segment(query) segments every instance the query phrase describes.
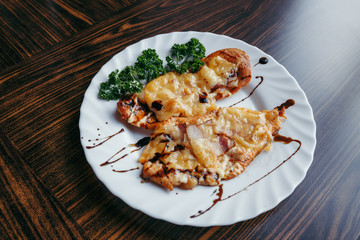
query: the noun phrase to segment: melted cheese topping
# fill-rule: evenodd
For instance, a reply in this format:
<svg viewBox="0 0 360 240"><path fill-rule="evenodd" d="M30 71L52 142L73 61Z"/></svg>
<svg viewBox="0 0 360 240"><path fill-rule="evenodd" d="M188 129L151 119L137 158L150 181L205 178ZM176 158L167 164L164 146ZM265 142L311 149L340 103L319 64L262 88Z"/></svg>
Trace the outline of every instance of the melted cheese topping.
<svg viewBox="0 0 360 240"><path fill-rule="evenodd" d="M170 169L184 170L189 171L196 170L216 173L222 179L229 179L241 173L244 169L263 149L270 150L274 132L279 131L282 119L276 109L269 111L258 111L242 108L229 107L227 108L221 108L217 111L200 117L194 117L180 123L175 124L170 120L156 128L153 135L153 138L145 149L139 160L143 164L148 161L155 161L158 156L162 155L161 161Z"/></svg>
<svg viewBox="0 0 360 240"><path fill-rule="evenodd" d="M218 56L211 59L196 73L188 73L180 75L174 72L170 72L155 79L148 83L140 95L142 99L150 108L155 113L158 120L163 121L173 116L185 117L199 115L209 112L218 108L215 104L217 94L217 91L212 91L215 86L218 88L231 85L232 86L236 86L238 81L234 73L236 65ZM226 93L222 93L222 96L231 96L230 91ZM153 106L153 102L158 103L157 106Z"/></svg>

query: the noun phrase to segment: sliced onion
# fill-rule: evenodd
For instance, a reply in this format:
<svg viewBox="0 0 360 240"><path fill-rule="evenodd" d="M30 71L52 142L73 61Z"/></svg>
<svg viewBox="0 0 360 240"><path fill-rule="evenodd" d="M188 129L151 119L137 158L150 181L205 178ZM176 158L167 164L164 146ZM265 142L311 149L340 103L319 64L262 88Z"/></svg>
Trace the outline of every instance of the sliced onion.
<svg viewBox="0 0 360 240"><path fill-rule="evenodd" d="M202 129L198 127L195 125L191 125L187 127L187 133L190 139L195 140L193 139L198 139L206 137L205 136L205 135Z"/></svg>
<svg viewBox="0 0 360 240"><path fill-rule="evenodd" d="M211 147L211 149L216 156L217 156L221 155L225 153L222 147L219 142L213 142L209 141L209 143Z"/></svg>

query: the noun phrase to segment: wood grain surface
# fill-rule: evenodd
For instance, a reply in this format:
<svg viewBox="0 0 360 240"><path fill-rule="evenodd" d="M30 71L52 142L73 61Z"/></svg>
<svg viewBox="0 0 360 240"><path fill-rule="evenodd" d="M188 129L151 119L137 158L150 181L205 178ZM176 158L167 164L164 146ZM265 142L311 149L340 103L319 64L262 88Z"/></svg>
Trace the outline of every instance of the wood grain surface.
<svg viewBox="0 0 360 240"><path fill-rule="evenodd" d="M1 191L0 216L0 235L2 239L360 239L360 20L359 16L360 2L356 0L250 1L188 1L180 0L160 1L150 0L106 1L22 0L7 1L0 0L0 103L0 187ZM227 35L245 41L265 51L286 67L305 92L313 109L317 127L317 145L313 162L304 180L290 196L273 209L253 219L228 226L203 228L176 225L152 218L130 207L109 192L96 177L86 160L81 146L78 125L80 108L84 94L93 77L112 56L126 47L143 39L163 33L188 30L210 32Z"/></svg>

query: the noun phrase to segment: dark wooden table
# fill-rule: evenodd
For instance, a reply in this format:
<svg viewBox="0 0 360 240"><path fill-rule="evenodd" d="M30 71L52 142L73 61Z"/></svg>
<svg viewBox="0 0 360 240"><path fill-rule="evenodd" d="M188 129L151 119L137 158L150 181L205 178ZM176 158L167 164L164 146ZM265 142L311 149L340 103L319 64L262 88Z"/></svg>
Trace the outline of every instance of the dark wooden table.
<svg viewBox="0 0 360 240"><path fill-rule="evenodd" d="M178 1L107 0L103 1L27 0L8 1L0 0L0 88L1 94L0 125L0 178L1 197L0 210L0 235L2 239L106 239L110 238L129 239L251 239L359 239L360 227L360 2L356 0L246 1ZM212 32L243 40L261 49L271 55L288 69L305 92L313 109L317 127L317 145L313 162L304 180L290 196L273 209L253 219L228 226L203 228L176 225L152 218L130 207L109 192L105 186L98 180L86 160L80 142L78 123L80 106L85 92L93 77L113 55L139 40L163 33L188 30Z"/></svg>

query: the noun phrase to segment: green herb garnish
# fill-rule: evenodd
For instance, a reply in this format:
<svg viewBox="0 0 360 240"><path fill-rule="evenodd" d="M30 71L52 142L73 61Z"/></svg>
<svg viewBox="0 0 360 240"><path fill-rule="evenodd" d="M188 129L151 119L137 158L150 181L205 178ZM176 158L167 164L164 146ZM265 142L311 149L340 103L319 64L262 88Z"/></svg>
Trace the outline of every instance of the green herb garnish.
<svg viewBox="0 0 360 240"><path fill-rule="evenodd" d="M141 92L143 85L139 80L138 71L132 66L128 66L123 70L121 72L118 70L111 72L107 80L109 81L101 83L100 88L99 95L98 93L99 98L107 100L116 100L130 94L137 92Z"/></svg>
<svg viewBox="0 0 360 240"><path fill-rule="evenodd" d="M191 38L191 40L184 44L174 44L171 49L171 55L166 57L168 71L175 71L181 74L189 71L194 73L198 71L205 64L201 60L205 55L205 47L201 44L199 40L195 38Z"/></svg>
<svg viewBox="0 0 360 240"><path fill-rule="evenodd" d="M181 74L187 72L197 72L204 64L201 60L205 55L205 48L198 39L192 38L190 41L184 44L174 44L171 49L171 55L166 57L167 65L164 69L163 62L154 49L149 49L142 51L142 55L140 55L134 65L125 67L122 71L116 70L110 73L107 82L101 83L98 97L107 100L116 100L124 97L130 94L142 92L143 85L163 74L169 71L175 71Z"/></svg>
<svg viewBox="0 0 360 240"><path fill-rule="evenodd" d="M155 50L153 49L147 49L142 52L142 55L137 58L137 62L135 63L135 67L141 79L145 79L147 83L148 82L152 80L165 73L165 70L163 66L163 62L159 57Z"/></svg>
<svg viewBox="0 0 360 240"><path fill-rule="evenodd" d="M125 67L122 71L116 70L110 73L109 77L107 82L101 83L100 88L99 95L98 93L99 98L107 100L116 100L124 97L130 94L135 93L141 92L144 84L159 76L165 72L163 65L163 61L159 57L154 49L147 49L142 52L142 55L139 56L134 66L129 66Z"/></svg>

